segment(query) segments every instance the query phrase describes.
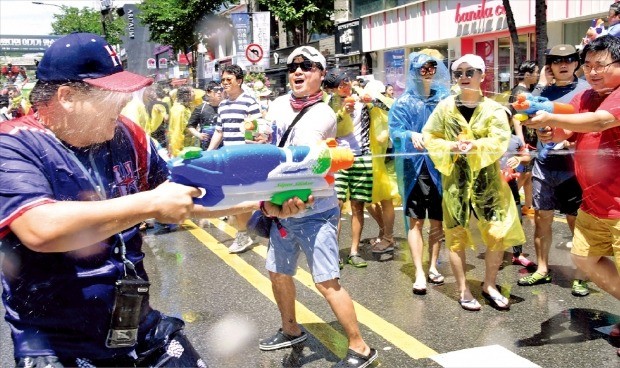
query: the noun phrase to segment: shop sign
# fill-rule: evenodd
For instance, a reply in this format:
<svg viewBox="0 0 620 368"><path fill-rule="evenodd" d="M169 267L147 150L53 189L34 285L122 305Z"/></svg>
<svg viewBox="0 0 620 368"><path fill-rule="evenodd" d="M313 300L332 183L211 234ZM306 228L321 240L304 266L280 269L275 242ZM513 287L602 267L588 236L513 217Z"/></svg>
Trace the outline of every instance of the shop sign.
<svg viewBox="0 0 620 368"><path fill-rule="evenodd" d="M468 22L476 20L481 20L487 18L492 18L496 16L501 16L505 14L505 10L504 5L500 4L494 7L487 7L486 0L482 0L480 5L479 3L476 10L466 11L461 11L461 2L457 3L456 7L455 22L458 24L465 22Z"/></svg>
<svg viewBox="0 0 620 368"><path fill-rule="evenodd" d="M336 26L335 53L338 55L345 55L361 51L361 31L359 19L339 24Z"/></svg>
<svg viewBox="0 0 620 368"><path fill-rule="evenodd" d="M128 34L131 39L135 39L135 28L134 17L134 13L132 9L128 9L127 15L128 23L127 21L127 26Z"/></svg>
<svg viewBox="0 0 620 368"><path fill-rule="evenodd" d="M456 36L460 37L469 35L486 33L506 29L507 25L505 14L505 9L502 4L497 1L487 2L486 0L482 0L474 10L471 5L466 8L471 10L464 10L461 5L460 1L456 6L455 21L457 28ZM495 3L491 5L488 3Z"/></svg>
<svg viewBox="0 0 620 368"><path fill-rule="evenodd" d="M167 69L168 65L168 60L165 58L160 58L159 61L159 68L162 69Z"/></svg>
<svg viewBox="0 0 620 368"><path fill-rule="evenodd" d="M147 69L156 69L156 62L155 58L148 58L147 61Z"/></svg>

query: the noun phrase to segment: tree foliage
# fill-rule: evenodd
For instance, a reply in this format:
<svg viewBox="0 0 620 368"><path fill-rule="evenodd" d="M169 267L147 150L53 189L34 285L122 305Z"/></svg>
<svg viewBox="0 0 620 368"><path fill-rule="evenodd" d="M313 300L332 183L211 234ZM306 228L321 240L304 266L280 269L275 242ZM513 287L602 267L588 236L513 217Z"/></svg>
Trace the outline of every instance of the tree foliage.
<svg viewBox="0 0 620 368"><path fill-rule="evenodd" d="M331 19L334 12L334 1L322 0L258 0L260 4L267 6L270 12L278 18L283 23L286 30L292 34L292 40L294 45L300 45L310 42L311 35L326 33L333 34L334 23Z"/></svg>
<svg viewBox="0 0 620 368"><path fill-rule="evenodd" d="M105 35L102 22L103 18L100 12L101 11L86 7L80 9L76 7L60 6L62 14L54 14L54 20L52 24L53 35L65 35L74 32L85 32L97 34L104 36L109 43L114 45L121 43L121 37L125 32L125 21L114 14L109 14L106 18L106 33Z"/></svg>

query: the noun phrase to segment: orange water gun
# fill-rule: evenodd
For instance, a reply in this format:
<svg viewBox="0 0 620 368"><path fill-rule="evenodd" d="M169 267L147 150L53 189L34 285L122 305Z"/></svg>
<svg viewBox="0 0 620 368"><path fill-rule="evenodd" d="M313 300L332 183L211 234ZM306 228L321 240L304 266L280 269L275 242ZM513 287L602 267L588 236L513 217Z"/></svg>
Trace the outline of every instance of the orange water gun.
<svg viewBox="0 0 620 368"><path fill-rule="evenodd" d="M515 116L519 121L526 121L530 115L535 115L539 111L545 111L549 113L560 114L571 114L575 112L573 106L569 104L553 102L547 98L539 96L533 96L530 94L522 93L517 95L517 100L511 104L517 113Z"/></svg>

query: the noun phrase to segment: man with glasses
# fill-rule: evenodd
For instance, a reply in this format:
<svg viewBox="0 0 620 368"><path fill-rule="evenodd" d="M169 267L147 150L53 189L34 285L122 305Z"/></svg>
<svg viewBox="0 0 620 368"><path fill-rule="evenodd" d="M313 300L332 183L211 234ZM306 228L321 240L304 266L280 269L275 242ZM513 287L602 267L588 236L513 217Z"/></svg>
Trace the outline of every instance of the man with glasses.
<svg viewBox="0 0 620 368"><path fill-rule="evenodd" d="M242 88L244 73L240 66L235 64L225 66L222 71L221 84L225 97L221 102L218 109L218 119L216 128L208 148L209 151L218 148L222 142L224 146L259 142L246 140L242 127L245 121L261 118L262 116L259 104L251 94L244 92ZM254 244L254 240L247 233L247 223L251 216L251 213L237 214L235 221L238 231L234 241L229 247L229 253L241 253L246 251ZM265 141L260 143L269 143Z"/></svg>
<svg viewBox="0 0 620 368"><path fill-rule="evenodd" d="M200 144L203 149L207 149L209 145L217 124L218 111L218 107L222 99L223 88L216 81L210 81L206 88L206 93L203 97L203 103L194 109L189 119L187 127L190 132L198 139L200 140Z"/></svg>
<svg viewBox="0 0 620 368"><path fill-rule="evenodd" d="M533 206L535 210L535 226L534 243L537 259L537 267L536 272L518 279L518 286L529 286L552 282L552 276L549 269L549 253L552 242L552 225L554 217L554 210L558 210L565 215L569 229L573 232L577 211L581 202L582 192L575 176L573 158L571 154L562 154L562 150L567 150L563 142L551 148L539 141L537 147L538 154L535 158L532 173ZM546 67L552 71L554 82L544 87L539 95L555 102L568 103L576 95L589 87L586 81L576 78L575 72L579 65L579 58L576 50L572 45L563 44L552 47L546 56ZM572 287L572 294L576 296L585 296L589 294L585 277L577 270ZM566 243L570 247L572 243ZM536 89L533 94L537 95Z"/></svg>
<svg viewBox="0 0 620 368"><path fill-rule="evenodd" d="M281 221L281 225L288 230L287 238L282 237L276 226L272 226L266 264L269 273L276 302L281 315L281 327L273 336L259 341L260 350L268 351L299 345L307 339L307 334L297 322L295 311L296 288L292 277L296 272L299 253L304 252L316 287L328 302L348 338L349 349L345 358L334 366L338 368L368 367L377 357L377 351L369 347L362 338L352 300L339 281L339 248L337 238L337 228L340 215L336 195L329 197L317 198L313 207L309 208L306 212ZM288 131L284 146L297 145L312 146L325 139L336 137L336 115L327 104L322 102L323 94L320 87L325 76L326 59L318 50L309 46L301 46L290 53L287 63L291 94L279 97L272 102L266 118L276 122L278 143Z"/></svg>
<svg viewBox="0 0 620 368"><path fill-rule="evenodd" d="M607 35L598 38L585 46L581 54L584 74L592 88L575 96L571 102L577 113L565 115L541 113L531 119L527 124L534 128L550 127L553 129L539 133L540 140L558 142L568 139L575 140L575 172L583 191L583 202L577 216L571 253L573 261L579 269L583 270L596 285L620 300L620 177L617 172L620 165L620 84L620 39ZM609 335L616 337L620 336L620 324L616 324ZM620 357L620 348L616 352ZM606 257L612 256L613 260Z"/></svg>
<svg viewBox="0 0 620 368"><path fill-rule="evenodd" d="M395 166L399 191L403 202L404 214L410 221L405 221L408 242L416 272L412 290L414 294L422 295L426 293L426 275L423 268L423 230L425 219L429 218L430 228L428 237L429 251L429 265L428 280L431 284L440 285L444 283L444 277L437 269L440 241L443 235L442 224L441 195L441 177L429 156L424 154L412 154L395 156ZM414 52L409 55L409 70L406 90L395 102L389 113L389 130L396 154L421 153L426 151L421 131L432 112L440 101L450 95L450 77L448 69L441 60L420 52Z"/></svg>

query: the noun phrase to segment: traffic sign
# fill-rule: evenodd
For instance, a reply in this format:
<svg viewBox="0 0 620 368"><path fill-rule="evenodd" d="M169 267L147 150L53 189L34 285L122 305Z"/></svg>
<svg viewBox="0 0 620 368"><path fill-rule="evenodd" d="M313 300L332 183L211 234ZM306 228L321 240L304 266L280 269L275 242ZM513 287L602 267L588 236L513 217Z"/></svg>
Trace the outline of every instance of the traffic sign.
<svg viewBox="0 0 620 368"><path fill-rule="evenodd" d="M258 44L252 43L247 46L245 53L247 60L253 63L256 63L260 61L263 57L263 51L262 47Z"/></svg>

